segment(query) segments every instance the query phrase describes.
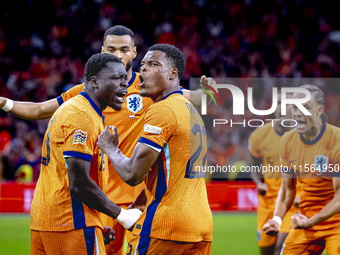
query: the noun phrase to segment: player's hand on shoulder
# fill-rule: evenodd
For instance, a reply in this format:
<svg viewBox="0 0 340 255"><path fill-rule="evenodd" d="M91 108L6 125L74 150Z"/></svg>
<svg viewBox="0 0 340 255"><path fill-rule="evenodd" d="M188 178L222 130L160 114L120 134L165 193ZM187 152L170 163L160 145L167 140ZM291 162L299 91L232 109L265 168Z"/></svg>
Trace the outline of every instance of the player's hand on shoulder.
<svg viewBox="0 0 340 255"><path fill-rule="evenodd" d="M257 185L257 189L259 194L261 195L265 195L268 190L268 187L266 183L261 183Z"/></svg>
<svg viewBox="0 0 340 255"><path fill-rule="evenodd" d="M104 226L104 229L102 230L103 234L104 240L105 245L109 244L110 242L115 240L115 234L114 230L110 227L108 226Z"/></svg>
<svg viewBox="0 0 340 255"><path fill-rule="evenodd" d="M308 217L302 214L298 213L292 216L291 215L293 226L296 229L303 229L312 227L313 225Z"/></svg>
<svg viewBox="0 0 340 255"><path fill-rule="evenodd" d="M275 221L271 219L269 219L267 223L264 224L263 229L264 233L270 236L277 236L280 231L280 227L279 224Z"/></svg>
<svg viewBox="0 0 340 255"><path fill-rule="evenodd" d="M7 99L3 97L0 97L0 107L3 107L6 103Z"/></svg>
<svg viewBox="0 0 340 255"><path fill-rule="evenodd" d="M107 149L112 149L117 148L118 144L119 137L118 134L116 127L112 126L106 126L102 133L98 136L97 146L105 153L106 153Z"/></svg>
<svg viewBox="0 0 340 255"><path fill-rule="evenodd" d="M217 93L218 91L218 89L216 87L216 82L213 78L209 77L208 78L204 75L202 76L201 76L200 80L200 84L202 88L207 89L209 91L214 92L208 87L209 86L213 88ZM207 86L203 86L205 85L209 85Z"/></svg>

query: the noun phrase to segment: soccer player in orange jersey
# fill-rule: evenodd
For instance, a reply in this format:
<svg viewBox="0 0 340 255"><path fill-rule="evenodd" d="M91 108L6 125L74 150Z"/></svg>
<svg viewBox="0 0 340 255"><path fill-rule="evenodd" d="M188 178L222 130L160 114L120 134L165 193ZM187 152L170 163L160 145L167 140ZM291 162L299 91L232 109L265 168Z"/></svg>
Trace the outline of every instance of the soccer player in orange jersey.
<svg viewBox="0 0 340 255"><path fill-rule="evenodd" d="M272 218L275 208L275 201L281 185L281 178L279 150L279 145L282 135L291 128L282 126L281 122L285 119L289 119L290 115L286 116L281 116L281 100L280 93L278 93L278 103L274 118L281 121L276 121L274 126L272 122L268 123L252 132L249 138L249 149L252 159L252 165L258 166L259 172L251 172L252 179L256 184L258 192L259 204L257 211L257 230L258 244L262 255L279 255L284 241L292 227L292 223L291 216L298 212L297 206L293 205L284 218L278 237L272 237L265 234L262 229L265 223ZM270 170L269 166L280 170L278 171ZM260 172L265 168L261 168L262 165L266 167L264 173ZM296 197L301 196L298 193ZM286 125L290 125L287 121ZM289 113L290 109L286 112Z"/></svg>
<svg viewBox="0 0 340 255"><path fill-rule="evenodd" d="M339 176L340 154L340 128L327 124L324 112L324 107L325 101L324 94L320 88L312 85L303 85L302 87L308 89L311 93L311 100L303 105L312 115L304 115L295 105L292 110L293 117L297 121L297 125L295 129L284 134L280 142L280 155L283 167L282 182L280 190L278 195L273 219L269 220L262 229L269 235L275 236L279 233L281 221L293 202L296 190L296 178L299 178L302 189L300 207L301 214L292 216L293 225L294 229L289 232L284 244L282 254L321 254L325 247L328 255L332 255L339 254L340 248L340 180ZM301 93L295 93L293 98L303 98L306 96Z"/></svg>
<svg viewBox="0 0 340 255"><path fill-rule="evenodd" d="M148 107L153 103L150 98L140 96L140 89L138 85L139 79L139 74L131 70L131 64L137 53L134 41L134 33L129 29L123 26L115 26L105 31L103 43L102 52L114 54L121 59L126 69L128 77L128 93L126 96L126 100L122 105L122 111L116 111L110 108L105 109L103 113L105 121L105 126L112 125L116 126L120 135L119 143L119 147L125 155L131 156L134 148L143 129L143 119ZM3 107L6 103L12 106L9 112L18 117L30 120L34 120L51 117L60 104L77 95L83 90L85 84L81 84L74 87L57 98L42 103L20 102L14 102L0 97L0 107ZM105 191L109 198L121 207L126 209L136 198L143 188L144 184L132 187L124 183L114 170L111 163L109 162L110 175L108 184ZM116 233L116 240L105 247L108 254L124 254L124 249L125 229L110 217L103 216L103 220L106 225L113 227ZM194 105L198 107L201 101L202 90L192 91L182 89L184 96L191 101ZM203 76L200 81L209 85L214 86L215 82L210 78Z"/></svg>
<svg viewBox="0 0 340 255"><path fill-rule="evenodd" d="M141 63L140 82L141 95L149 97L154 101L153 105L149 108L144 120L144 129L131 157L126 157L118 147L118 135L116 127L106 127L102 134L98 137L98 147L108 155L115 169L124 181L130 185L137 185L145 180L145 186L144 199L137 197L142 201L146 201L146 208L142 215L133 228L133 237L129 244L127 254L210 254L212 237L212 216L208 202L204 176L206 172L200 171L206 164L206 156L207 150L205 126L199 114L190 102L183 97L179 84L179 80L185 69L185 62L182 54L174 45L158 44L149 48Z"/></svg>
<svg viewBox="0 0 340 255"><path fill-rule="evenodd" d="M85 68L86 83L84 91L64 104L53 114L44 137L42 153L41 170L31 207L31 254L104 254L105 250L102 230L103 225L98 213L101 212L117 220L127 228L131 227L139 217L141 213L139 209L124 210L112 202L102 191L106 184L108 179L107 157L100 151L96 144L99 135L104 129L102 111L108 106L120 111L124 98L127 93L127 73L120 59L110 54L94 54L88 61ZM108 233L112 240L113 229Z"/></svg>

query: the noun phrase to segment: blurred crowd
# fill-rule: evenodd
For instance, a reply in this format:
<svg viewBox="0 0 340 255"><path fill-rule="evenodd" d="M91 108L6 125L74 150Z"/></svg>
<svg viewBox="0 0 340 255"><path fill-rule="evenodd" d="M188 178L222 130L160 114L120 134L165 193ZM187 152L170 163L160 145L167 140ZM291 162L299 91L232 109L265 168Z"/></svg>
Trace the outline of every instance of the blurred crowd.
<svg viewBox="0 0 340 255"><path fill-rule="evenodd" d="M12 99L39 102L56 97L73 86L84 81L84 65L90 56L101 51L102 39L105 30L114 25L125 25L135 32L137 51L137 57L133 63L133 70L139 71L139 65L148 47L156 43L173 43L182 50L186 59L186 70L182 80L182 86L189 87L189 79L203 74L216 78L288 78L301 79L296 83L288 83L283 86L299 86L303 77L318 78L336 78L340 76L340 18L337 7L332 8L332 1L324 0L248 0L238 1L176 0L170 1L148 0L137 1L89 0L34 0L16 1L0 1L0 95ZM37 180L39 172L41 145L48 120L29 122L18 119L0 110L0 178L13 179L30 176L26 172L32 173L29 179ZM248 162L247 139L253 129L236 127L210 133L209 142L210 150L208 158L211 162L231 163ZM327 99L326 112L331 123L340 126L338 115L340 108L340 87L335 83L330 84L324 79L309 79L325 90ZM271 103L271 87L261 83L256 86L255 100ZM230 111L231 104L227 97L223 108L218 111ZM225 178L229 176L217 176Z"/></svg>

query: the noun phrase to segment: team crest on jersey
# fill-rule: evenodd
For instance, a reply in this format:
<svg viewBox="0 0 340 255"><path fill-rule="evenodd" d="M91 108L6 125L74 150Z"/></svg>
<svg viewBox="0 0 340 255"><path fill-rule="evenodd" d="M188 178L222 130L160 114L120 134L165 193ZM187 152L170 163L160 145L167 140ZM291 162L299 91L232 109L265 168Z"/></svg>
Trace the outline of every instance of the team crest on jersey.
<svg viewBox="0 0 340 255"><path fill-rule="evenodd" d="M140 95L136 94L133 94L127 97L127 109L132 112L135 113L136 113L142 109L143 105L142 101L142 97Z"/></svg>
<svg viewBox="0 0 340 255"><path fill-rule="evenodd" d="M314 157L314 165L315 169L321 173L326 172L328 169L328 158L326 156L322 155L318 155Z"/></svg>
<svg viewBox="0 0 340 255"><path fill-rule="evenodd" d="M86 144L87 136L87 132L85 132L81 130L76 130L74 135L73 144L79 144L84 145Z"/></svg>

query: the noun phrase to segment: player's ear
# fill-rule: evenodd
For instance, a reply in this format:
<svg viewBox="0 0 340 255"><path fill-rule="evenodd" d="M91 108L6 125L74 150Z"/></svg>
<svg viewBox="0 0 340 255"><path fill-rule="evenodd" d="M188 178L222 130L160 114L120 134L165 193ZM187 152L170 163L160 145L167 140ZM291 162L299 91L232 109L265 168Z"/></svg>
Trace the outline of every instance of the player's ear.
<svg viewBox="0 0 340 255"><path fill-rule="evenodd" d="M324 106L323 105L319 105L318 109L319 115L320 117L324 112Z"/></svg>
<svg viewBox="0 0 340 255"><path fill-rule="evenodd" d="M177 78L178 76L178 69L176 68L172 68L171 70L170 68L169 80L173 80Z"/></svg>
<svg viewBox="0 0 340 255"><path fill-rule="evenodd" d="M96 76L92 76L90 79L90 82L93 89L94 87L94 89L98 88L98 78Z"/></svg>
<svg viewBox="0 0 340 255"><path fill-rule="evenodd" d="M104 46L102 46L101 49L101 53L104 53Z"/></svg>
<svg viewBox="0 0 340 255"><path fill-rule="evenodd" d="M135 47L134 45L133 52L133 59L136 57L137 53L136 45Z"/></svg>

